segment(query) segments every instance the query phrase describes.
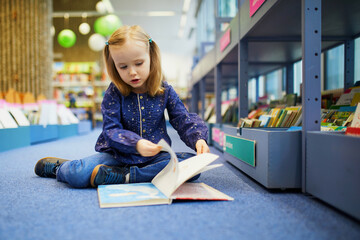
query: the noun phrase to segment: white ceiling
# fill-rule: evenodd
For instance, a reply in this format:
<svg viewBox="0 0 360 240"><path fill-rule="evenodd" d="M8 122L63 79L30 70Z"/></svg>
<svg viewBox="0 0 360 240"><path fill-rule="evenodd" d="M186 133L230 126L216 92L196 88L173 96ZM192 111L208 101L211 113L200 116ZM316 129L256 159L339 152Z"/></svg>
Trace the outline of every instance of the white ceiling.
<svg viewBox="0 0 360 240"><path fill-rule="evenodd" d="M163 54L164 53L189 56L190 55L194 55L195 45L195 34L189 39L189 35L190 29L195 27L195 19L194 21L195 10L197 6L197 0L191 0L190 5L190 9L187 14L187 19L183 37L178 36L180 25L181 17L185 0L110 0L111 3L114 9L114 13L119 16L124 25L140 25L153 39L159 46ZM148 12L160 12L170 11L175 13L174 16L148 16Z"/></svg>

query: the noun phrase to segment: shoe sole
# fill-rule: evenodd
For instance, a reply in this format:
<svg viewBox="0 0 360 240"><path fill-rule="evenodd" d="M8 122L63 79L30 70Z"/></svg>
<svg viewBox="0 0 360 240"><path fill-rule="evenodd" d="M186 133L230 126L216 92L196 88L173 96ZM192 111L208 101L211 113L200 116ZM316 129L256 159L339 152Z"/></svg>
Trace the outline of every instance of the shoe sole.
<svg viewBox="0 0 360 240"><path fill-rule="evenodd" d="M63 159L55 157L43 157L45 158L41 158L41 159L37 161L40 161L46 159L54 159L68 161L71 161L67 159Z"/></svg>
<svg viewBox="0 0 360 240"><path fill-rule="evenodd" d="M103 166L107 166L103 164L100 164L96 166L92 172L90 182L91 186L95 188L98 186L94 184L94 181L96 176L98 172L100 167Z"/></svg>

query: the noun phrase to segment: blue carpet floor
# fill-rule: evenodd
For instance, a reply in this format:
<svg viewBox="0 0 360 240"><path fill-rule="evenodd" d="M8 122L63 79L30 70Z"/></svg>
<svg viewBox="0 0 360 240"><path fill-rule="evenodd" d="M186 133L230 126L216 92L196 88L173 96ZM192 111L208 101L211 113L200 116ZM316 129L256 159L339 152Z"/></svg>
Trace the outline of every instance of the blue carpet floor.
<svg viewBox="0 0 360 240"><path fill-rule="evenodd" d="M203 173L198 181L204 182L235 198L234 201L197 202L183 201L167 205L124 208L99 209L96 189L73 189L53 179L41 178L35 175L33 169L38 159L47 156L55 156L68 159L77 159L94 153L94 144L100 132L96 130L88 134L12 150L0 153L0 240L15 239L139 239L279 239L360 239L360 223L322 202L305 195L297 191L285 192L267 190L220 158L216 162L224 163L225 166ZM183 144L174 130L170 129L169 133L173 140L174 151L191 151ZM221 154L215 149L211 148L211 152Z"/></svg>

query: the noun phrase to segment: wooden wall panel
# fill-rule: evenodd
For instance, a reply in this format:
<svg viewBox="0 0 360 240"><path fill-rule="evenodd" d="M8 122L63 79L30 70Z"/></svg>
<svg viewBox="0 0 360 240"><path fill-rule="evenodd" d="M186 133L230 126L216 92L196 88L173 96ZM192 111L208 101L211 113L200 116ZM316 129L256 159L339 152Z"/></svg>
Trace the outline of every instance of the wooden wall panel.
<svg viewBox="0 0 360 240"><path fill-rule="evenodd" d="M6 91L10 88L14 88L18 92L31 92L36 96L43 94L51 99L51 87L53 52L53 39L50 32L52 24L52 0L0 0L0 88L0 92Z"/></svg>

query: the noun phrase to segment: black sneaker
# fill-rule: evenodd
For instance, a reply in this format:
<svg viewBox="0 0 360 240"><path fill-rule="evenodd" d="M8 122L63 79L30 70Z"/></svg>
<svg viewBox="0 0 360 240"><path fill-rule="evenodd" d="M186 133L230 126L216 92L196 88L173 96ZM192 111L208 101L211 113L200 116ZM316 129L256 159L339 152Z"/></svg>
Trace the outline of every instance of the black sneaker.
<svg viewBox="0 0 360 240"><path fill-rule="evenodd" d="M126 168L110 166L105 166L107 165L100 164L95 167L91 175L91 177L90 182L91 186L96 187L99 185L116 184L121 184L125 183L125 177L129 172L130 171Z"/></svg>
<svg viewBox="0 0 360 240"><path fill-rule="evenodd" d="M47 157L39 160L36 164L34 169L37 176L43 177L56 178L56 171L59 166L63 163L70 160L68 160L52 157Z"/></svg>

